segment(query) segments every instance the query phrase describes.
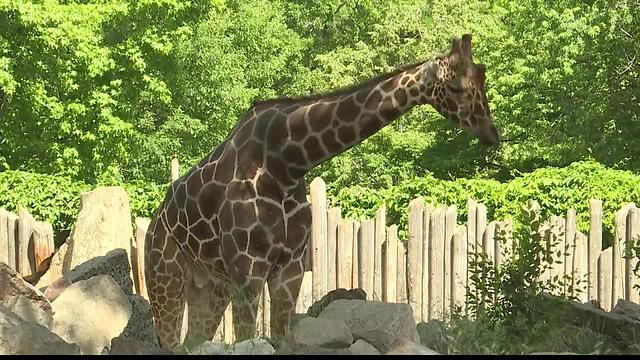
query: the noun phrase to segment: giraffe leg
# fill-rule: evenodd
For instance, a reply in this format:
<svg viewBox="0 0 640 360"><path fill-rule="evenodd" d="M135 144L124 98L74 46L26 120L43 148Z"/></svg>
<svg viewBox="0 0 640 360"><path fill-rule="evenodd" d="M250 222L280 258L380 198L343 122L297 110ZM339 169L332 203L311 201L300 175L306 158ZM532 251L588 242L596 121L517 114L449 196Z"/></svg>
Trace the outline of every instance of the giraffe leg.
<svg viewBox="0 0 640 360"><path fill-rule="evenodd" d="M177 247L176 243L172 236L167 233L160 221L156 217L150 225L147 234L145 246L145 278L154 319L154 323L160 344L163 348L176 349L180 344L180 334L183 317L185 301L184 297L187 272L184 256Z"/></svg>
<svg viewBox="0 0 640 360"><path fill-rule="evenodd" d="M285 247L277 264L269 276L268 283L271 300L271 337L281 337L289 335L292 317L295 311L296 304L304 274L304 268L305 250L310 239L311 217L310 207L306 200L306 185L302 180L295 192L284 205L287 206Z"/></svg>
<svg viewBox="0 0 640 360"><path fill-rule="evenodd" d="M188 318L188 330L184 340L184 344L187 348L191 348L206 341L212 340L219 325L230 300L230 295L228 290L224 283L218 281L210 280L201 287L196 286L193 280L187 290Z"/></svg>
<svg viewBox="0 0 640 360"><path fill-rule="evenodd" d="M233 323L236 337L236 341L241 341L252 338L256 336L256 328L258 304L267 277L251 277L242 285L233 287L232 302Z"/></svg>
<svg viewBox="0 0 640 360"><path fill-rule="evenodd" d="M271 335L273 338L284 337L289 335L291 323L304 274L304 269L303 256L293 261L292 261L271 275L268 282L271 305Z"/></svg>

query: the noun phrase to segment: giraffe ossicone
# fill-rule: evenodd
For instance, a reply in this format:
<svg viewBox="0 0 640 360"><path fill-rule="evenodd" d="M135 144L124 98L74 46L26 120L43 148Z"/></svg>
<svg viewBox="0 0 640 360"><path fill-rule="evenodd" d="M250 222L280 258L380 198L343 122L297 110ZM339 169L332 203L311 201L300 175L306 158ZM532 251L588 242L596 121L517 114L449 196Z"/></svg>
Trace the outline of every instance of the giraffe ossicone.
<svg viewBox="0 0 640 360"><path fill-rule="evenodd" d="M156 328L161 346L172 349L178 347L184 307L188 304L188 329L184 344L189 345L212 339L231 297L237 340L252 337L255 330L257 307L264 284L268 284L271 301L271 336L287 335L304 273L304 253L310 236L311 214L307 201L304 175L313 167L343 152L367 138L416 105L430 104L441 114L460 126L468 128L483 144L498 145L501 137L492 122L485 92L485 66L472 62L470 34L454 39L449 54L397 69L352 87L324 94L294 98L283 98L257 102L245 113L223 142L182 177L172 183L149 226L145 246L145 276Z"/></svg>

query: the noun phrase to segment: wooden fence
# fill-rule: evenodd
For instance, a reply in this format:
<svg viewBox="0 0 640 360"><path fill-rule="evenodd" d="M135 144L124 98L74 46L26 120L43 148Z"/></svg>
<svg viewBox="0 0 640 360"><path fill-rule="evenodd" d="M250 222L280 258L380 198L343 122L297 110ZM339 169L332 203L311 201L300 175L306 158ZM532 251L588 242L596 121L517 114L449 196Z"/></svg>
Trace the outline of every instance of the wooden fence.
<svg viewBox="0 0 640 360"><path fill-rule="evenodd" d="M357 220L341 218L341 208L327 206L326 185L322 179L316 178L310 185L310 200L313 218L311 240L307 248L306 270L297 305L296 312L301 313L328 292L338 288L363 288L369 300L406 303L412 306L417 321L441 319L457 305L464 309L469 275L470 254L482 252L497 265L501 264L509 257L518 255L518 250L513 241L511 219L488 221L486 207L470 198L466 205L468 215L466 224L457 224L457 207L426 205L421 197L409 202L408 239L400 242L397 225L387 225L385 206L380 207L373 219ZM602 201L590 200L590 237L576 230L576 212L570 209L564 217L553 216L542 224L540 235L550 244L556 244L547 251L561 254L559 261L543 273L540 280L549 281L555 277L568 279L556 292L560 295L576 295L580 301L597 300L605 310L610 310L619 298L639 303L640 293L633 287L639 283L632 270L639 260L625 257L625 251L633 239L640 234L640 210L632 203L623 206L616 214L615 241L610 248L602 249ZM269 336L269 297L266 285L258 314L258 333ZM233 340L231 306L228 307L215 338L229 342ZM148 220L139 218L136 222L138 249L144 249L144 236ZM529 205L539 219L539 208L533 200ZM144 269L140 252L139 269ZM139 275L142 285L144 281L143 275Z"/></svg>
<svg viewBox="0 0 640 360"><path fill-rule="evenodd" d="M0 262L6 263L10 267L20 274L25 280L30 281L36 276L42 274L48 267L47 263L55 250L54 245L53 229L50 223L36 221L26 209L20 207L18 216L0 207Z"/></svg>

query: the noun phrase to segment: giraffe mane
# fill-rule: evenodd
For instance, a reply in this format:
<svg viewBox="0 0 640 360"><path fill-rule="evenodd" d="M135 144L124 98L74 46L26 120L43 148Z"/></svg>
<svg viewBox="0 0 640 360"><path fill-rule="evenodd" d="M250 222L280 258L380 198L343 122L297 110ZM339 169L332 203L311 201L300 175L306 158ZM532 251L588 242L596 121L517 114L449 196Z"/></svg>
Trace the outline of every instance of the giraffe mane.
<svg viewBox="0 0 640 360"><path fill-rule="evenodd" d="M300 102L318 100L330 97L340 96L351 93L360 88L365 88L382 82L407 70L418 66L428 61L427 59L416 63L402 65L389 72L381 74L364 81L359 82L355 84L340 88L331 91L308 95L292 97L282 97L278 98L254 101L253 106L254 107L267 104L290 104Z"/></svg>

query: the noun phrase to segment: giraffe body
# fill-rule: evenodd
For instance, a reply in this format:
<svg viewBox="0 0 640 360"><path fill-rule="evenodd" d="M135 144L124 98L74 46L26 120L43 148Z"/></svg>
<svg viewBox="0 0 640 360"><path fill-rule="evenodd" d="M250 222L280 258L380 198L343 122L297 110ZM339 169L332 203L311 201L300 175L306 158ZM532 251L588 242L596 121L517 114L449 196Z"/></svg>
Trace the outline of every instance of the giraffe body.
<svg viewBox="0 0 640 360"><path fill-rule="evenodd" d="M416 105L429 104L461 126L468 127L485 144L498 144L499 136L491 121L484 89L484 68L471 62L470 36L466 35L461 39L454 39L450 55L404 67L351 88L328 94L290 99L279 99L256 103L240 120L223 143L182 177L172 183L163 202L150 223L145 246L145 275L156 328L162 347L173 348L178 347L184 304L188 304L189 325L184 345L190 346L212 338L231 297L237 338L241 340L254 336L257 306L264 284L268 283L271 300L271 336L287 335L304 273L303 256L310 236L311 214L306 198L305 174L312 168L362 141Z"/></svg>

